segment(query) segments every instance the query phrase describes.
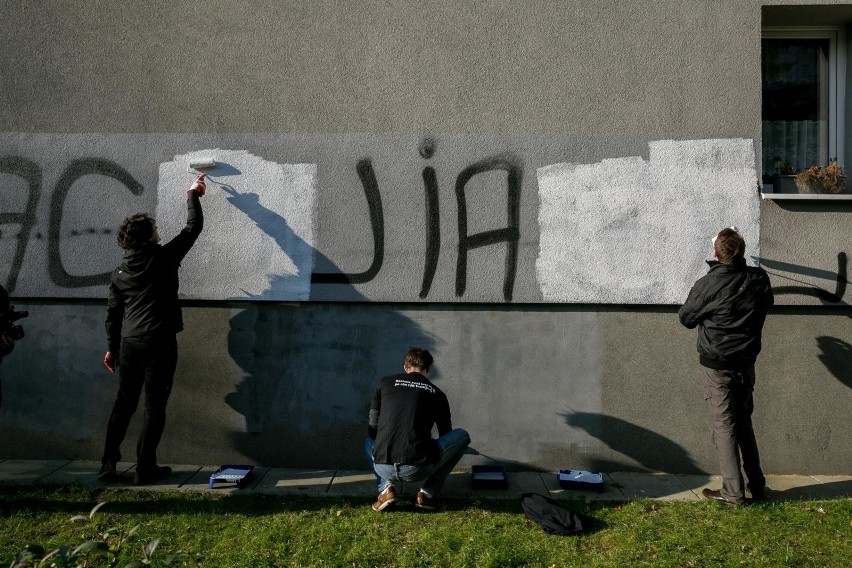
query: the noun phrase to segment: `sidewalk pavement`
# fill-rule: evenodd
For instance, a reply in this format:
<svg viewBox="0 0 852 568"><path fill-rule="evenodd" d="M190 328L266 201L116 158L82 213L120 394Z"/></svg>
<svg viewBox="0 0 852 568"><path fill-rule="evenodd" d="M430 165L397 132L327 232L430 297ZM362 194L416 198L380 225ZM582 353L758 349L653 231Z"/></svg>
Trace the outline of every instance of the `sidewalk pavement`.
<svg viewBox="0 0 852 568"><path fill-rule="evenodd" d="M605 489L603 493L561 489L557 483L555 473L524 472L508 472L509 488L505 490L485 490L472 488L470 471L458 470L449 476L441 497L455 499L519 499L522 493L536 492L560 499L580 498L595 501L623 501L647 499L659 500L698 501L703 487L717 489L722 485L719 476L701 475L626 473L604 473ZM173 471L169 477L153 485L133 486L133 463L120 463L118 469L123 481L108 486L154 491L190 491L223 494L248 494L358 497L369 503L376 495L375 477L369 471L335 470L316 470L256 467L243 488L228 487L217 484L214 489L209 489L209 477L219 466L171 465ZM96 479L100 463L92 461L43 460L0 460L0 485L69 484L93 487L107 487ZM768 475L767 480L771 500L824 500L852 498L852 475ZM397 484L398 494L413 497L419 488L417 484Z"/></svg>

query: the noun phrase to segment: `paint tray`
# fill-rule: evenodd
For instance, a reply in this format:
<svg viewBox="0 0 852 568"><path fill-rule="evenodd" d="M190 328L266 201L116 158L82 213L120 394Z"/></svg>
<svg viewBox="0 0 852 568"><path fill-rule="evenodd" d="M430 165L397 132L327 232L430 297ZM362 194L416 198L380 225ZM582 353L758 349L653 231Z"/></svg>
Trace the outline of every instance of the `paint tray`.
<svg viewBox="0 0 852 568"><path fill-rule="evenodd" d="M504 466L500 465L473 465L471 469L472 473L472 486L476 489L498 489L503 490L508 489L508 478Z"/></svg>
<svg viewBox="0 0 852 568"><path fill-rule="evenodd" d="M254 468L252 465L223 465L210 476L209 484L209 488L213 489L215 485L241 488L245 486Z"/></svg>
<svg viewBox="0 0 852 568"><path fill-rule="evenodd" d="M602 474L595 471L573 470L562 469L557 472L557 480L560 486L564 489L586 490L593 491L600 493L604 492L604 483Z"/></svg>

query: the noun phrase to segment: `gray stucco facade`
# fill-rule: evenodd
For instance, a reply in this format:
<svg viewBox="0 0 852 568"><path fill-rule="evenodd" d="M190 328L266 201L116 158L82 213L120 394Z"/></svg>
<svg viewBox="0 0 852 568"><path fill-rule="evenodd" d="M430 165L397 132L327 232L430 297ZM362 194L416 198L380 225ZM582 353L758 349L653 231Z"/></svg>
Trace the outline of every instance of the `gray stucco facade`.
<svg viewBox="0 0 852 568"><path fill-rule="evenodd" d="M217 159L205 204L206 230L181 270L186 329L179 337L181 356L159 458L165 463L253 463L276 466L362 469L367 407L376 378L399 371L408 346L426 346L436 355L435 382L449 394L455 423L471 432L475 452L464 463L497 461L521 468L715 472L717 467L701 396L694 332L681 328L675 314L692 282L704 273L710 237L723 226L738 225L747 239L748 257L769 271L778 304L768 319L758 368L755 425L767 473L849 473L852 469L849 411L852 400L852 314L847 270L852 200L771 200L760 196L762 26L839 26L849 39L852 5L839 2L571 2L493 2L487 10L466 4L381 3L157 2L125 7L98 3L6 2L0 10L0 255L0 278L20 309L28 309L27 336L2 364L3 405L0 409L0 458L98 458L117 380L103 369L106 281L120 257L114 229L130 212L152 211L165 239L181 228L188 162L203 156ZM852 130L846 121L844 165L851 165ZM851 78L841 100L852 110ZM134 453L131 430L124 456Z"/></svg>

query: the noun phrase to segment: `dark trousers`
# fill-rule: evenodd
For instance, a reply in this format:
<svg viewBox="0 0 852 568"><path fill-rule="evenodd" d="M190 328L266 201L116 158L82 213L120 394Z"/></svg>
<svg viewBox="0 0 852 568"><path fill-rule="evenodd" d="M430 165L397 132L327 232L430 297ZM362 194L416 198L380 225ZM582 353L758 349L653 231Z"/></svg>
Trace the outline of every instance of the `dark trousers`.
<svg viewBox="0 0 852 568"><path fill-rule="evenodd" d="M745 475L749 489L753 494L762 492L765 486L765 479L760 464L759 454L751 418L754 407L753 390L755 379L754 366L739 371L717 370L703 367L703 383L704 395L712 425L712 438L719 457L722 480L721 495L727 499L739 501L744 499L744 485L740 465Z"/></svg>
<svg viewBox="0 0 852 568"><path fill-rule="evenodd" d="M121 460L120 446L124 439L131 419L136 410L143 387L145 391L143 425L137 445L137 470L152 469L156 464L156 449L161 438L165 423L165 410L171 392L177 360L177 344L174 335L167 338L123 338L118 369L120 378L119 389L109 421L102 461L117 462Z"/></svg>

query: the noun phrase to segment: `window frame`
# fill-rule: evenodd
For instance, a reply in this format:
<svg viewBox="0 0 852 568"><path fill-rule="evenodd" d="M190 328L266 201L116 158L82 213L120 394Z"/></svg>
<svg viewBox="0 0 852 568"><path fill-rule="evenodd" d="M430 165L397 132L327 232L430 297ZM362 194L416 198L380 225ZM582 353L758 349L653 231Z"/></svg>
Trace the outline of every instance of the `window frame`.
<svg viewBox="0 0 852 568"><path fill-rule="evenodd" d="M775 26L762 28L761 40L766 39L829 39L828 82L828 159L836 158L839 164L844 167L845 153L845 84L846 62L846 46L845 29L840 26ZM761 85L763 79L761 75Z"/></svg>
<svg viewBox="0 0 852 568"><path fill-rule="evenodd" d="M846 168L845 160L846 80L847 50L845 27L841 26L766 26L761 29L761 40L766 39L829 39L828 82L828 159L835 158L842 167ZM782 199L852 199L850 194L827 195L823 194L792 194L764 193L763 198ZM763 156L761 155L759 161L762 179ZM761 114L761 125L764 118ZM761 72L761 86L763 80Z"/></svg>

